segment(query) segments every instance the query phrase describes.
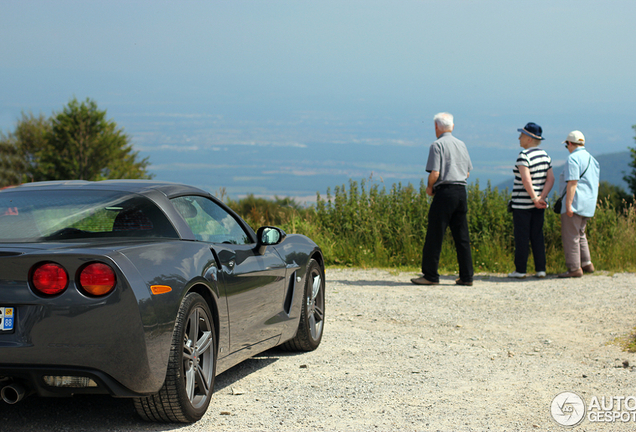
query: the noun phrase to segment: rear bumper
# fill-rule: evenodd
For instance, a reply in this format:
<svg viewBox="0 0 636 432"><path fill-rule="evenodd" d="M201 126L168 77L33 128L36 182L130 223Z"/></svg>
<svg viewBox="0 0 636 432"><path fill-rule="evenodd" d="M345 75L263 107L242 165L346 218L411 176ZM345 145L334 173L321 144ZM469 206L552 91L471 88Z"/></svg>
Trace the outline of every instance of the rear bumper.
<svg viewBox="0 0 636 432"><path fill-rule="evenodd" d="M138 305L128 289L116 301L87 306L61 307L54 305L15 305L15 332L0 334L0 376L27 380L41 395L59 390L47 388L41 377L51 372L60 371L48 375L63 376L87 376L101 384L99 393L108 393L119 396L155 393L160 389L165 378L166 365L164 358L170 343L170 334L142 326ZM82 392L93 393L94 388ZM61 373L65 371L77 373Z"/></svg>
<svg viewBox="0 0 636 432"><path fill-rule="evenodd" d="M0 370L0 378L10 378L3 384L19 383L26 387L29 393L35 393L39 396L46 397L67 397L76 394L107 394L117 397L133 397L145 395L141 393L136 393L125 387L111 376L100 371L83 368L66 368L54 366L28 365L1 365ZM44 377L70 377L68 376L88 378L96 385L81 387L75 387L48 385Z"/></svg>

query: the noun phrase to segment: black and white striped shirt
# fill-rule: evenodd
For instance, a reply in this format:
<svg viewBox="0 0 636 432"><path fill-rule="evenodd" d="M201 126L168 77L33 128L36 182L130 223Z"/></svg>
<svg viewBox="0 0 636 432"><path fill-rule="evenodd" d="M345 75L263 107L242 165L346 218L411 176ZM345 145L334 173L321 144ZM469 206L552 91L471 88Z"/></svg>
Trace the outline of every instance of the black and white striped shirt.
<svg viewBox="0 0 636 432"><path fill-rule="evenodd" d="M548 170L551 168L551 159L547 153L542 149L534 147L524 150L520 152L513 170L515 176L512 194L512 209L530 209L535 208L534 204L530 196L524 188L518 166L525 166L529 169L535 194L540 195L543 190L547 177Z"/></svg>

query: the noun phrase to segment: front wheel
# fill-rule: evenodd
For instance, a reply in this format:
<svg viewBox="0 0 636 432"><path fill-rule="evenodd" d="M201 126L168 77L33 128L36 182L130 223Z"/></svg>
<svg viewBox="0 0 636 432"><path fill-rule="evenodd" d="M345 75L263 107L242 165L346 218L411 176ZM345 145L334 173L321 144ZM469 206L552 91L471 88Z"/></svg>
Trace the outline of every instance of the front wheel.
<svg viewBox="0 0 636 432"><path fill-rule="evenodd" d="M295 337L281 345L281 348L290 351L313 351L319 346L323 335L325 312L325 286L324 269L314 259L310 259L306 271L303 301L301 307L301 314L298 329Z"/></svg>
<svg viewBox="0 0 636 432"><path fill-rule="evenodd" d="M159 393L147 397L135 398L134 402L137 413L146 421L191 423L198 421L206 412L212 395L216 368L216 335L211 312L205 300L198 293L190 293L185 298L180 307L175 327L165 382Z"/></svg>

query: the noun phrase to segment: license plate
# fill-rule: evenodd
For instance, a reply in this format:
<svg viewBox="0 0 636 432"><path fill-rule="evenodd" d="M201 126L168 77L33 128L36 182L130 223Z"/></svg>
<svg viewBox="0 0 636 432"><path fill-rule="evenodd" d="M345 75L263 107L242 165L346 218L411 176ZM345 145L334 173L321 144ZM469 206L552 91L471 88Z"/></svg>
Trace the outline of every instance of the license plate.
<svg viewBox="0 0 636 432"><path fill-rule="evenodd" d="M13 331L14 327L15 309L14 307L4 307L0 306L0 332L8 332Z"/></svg>

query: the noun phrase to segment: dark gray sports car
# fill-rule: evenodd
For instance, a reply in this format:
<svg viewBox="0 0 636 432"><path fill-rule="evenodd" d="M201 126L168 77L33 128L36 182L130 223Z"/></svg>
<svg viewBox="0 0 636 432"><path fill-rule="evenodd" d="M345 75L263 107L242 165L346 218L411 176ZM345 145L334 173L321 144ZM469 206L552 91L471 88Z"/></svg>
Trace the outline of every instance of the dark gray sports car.
<svg viewBox="0 0 636 432"><path fill-rule="evenodd" d="M0 396L10 405L35 392L41 397L93 393L133 398L137 412L147 421L194 422L203 416L210 402L215 376L249 357L276 346L295 351L310 351L319 347L324 329L325 289L323 256L318 246L304 235L287 235L277 227L261 227L256 233L226 205L201 189L179 184L149 181L124 180L95 182L79 181L31 183L0 191Z"/></svg>

